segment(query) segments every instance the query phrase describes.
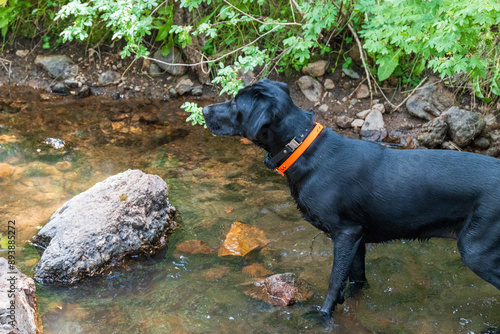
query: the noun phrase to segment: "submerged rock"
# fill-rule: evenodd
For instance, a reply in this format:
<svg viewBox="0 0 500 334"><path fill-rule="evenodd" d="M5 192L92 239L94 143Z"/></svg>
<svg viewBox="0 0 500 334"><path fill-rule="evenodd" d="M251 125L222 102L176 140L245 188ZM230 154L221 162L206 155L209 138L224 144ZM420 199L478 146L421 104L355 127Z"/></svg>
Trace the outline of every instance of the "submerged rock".
<svg viewBox="0 0 500 334"><path fill-rule="evenodd" d="M35 284L34 280L19 272L19 270L12 265L10 265L6 259L0 257L0 296L2 296L0 299L0 333L17 334L33 334L41 333L38 329L36 323L36 306Z"/></svg>
<svg viewBox="0 0 500 334"><path fill-rule="evenodd" d="M176 249L179 251L190 254L199 254L197 253L206 254L212 254L215 252L212 248L208 247L206 243L202 241L198 240L187 240L177 245L176 244Z"/></svg>
<svg viewBox="0 0 500 334"><path fill-rule="evenodd" d="M264 277L269 275L273 273L260 264L258 263L253 263L255 264L248 265L244 267L243 266L242 272L253 277Z"/></svg>
<svg viewBox="0 0 500 334"><path fill-rule="evenodd" d="M207 281L218 281L221 279L230 272L230 268L226 266L217 266L203 271L202 274L203 279Z"/></svg>
<svg viewBox="0 0 500 334"><path fill-rule="evenodd" d="M159 176L146 174L138 170L128 170L128 171L112 176L73 198L62 206L51 216L46 224L33 239L33 243L42 255L34 273L37 280L50 283L67 283L98 274L108 267L120 264L127 257L137 255L149 255L166 246L168 236L178 226L172 219L176 209L168 203L167 185Z"/></svg>
<svg viewBox="0 0 500 334"><path fill-rule="evenodd" d="M48 138L44 139L43 143L49 145L55 149L60 149L65 147L65 141L61 139L55 138Z"/></svg>
<svg viewBox="0 0 500 334"><path fill-rule="evenodd" d="M264 231L256 227L238 222L234 222L222 245L219 249L218 254L220 256L232 255L241 256L245 255L254 249L266 246L270 241L266 237Z"/></svg>
<svg viewBox="0 0 500 334"><path fill-rule="evenodd" d="M28 109L28 104L27 102L20 99L17 99L13 100L0 98L0 112L4 112L10 114L14 114L24 110Z"/></svg>
<svg viewBox="0 0 500 334"><path fill-rule="evenodd" d="M307 290L305 282L295 277L294 273L286 273L282 274L277 274L269 277L262 281L254 283L255 284L244 292L246 294L256 299L262 300L272 305L287 306L309 299L313 294Z"/></svg>
<svg viewBox="0 0 500 334"><path fill-rule="evenodd" d="M15 167L6 163L0 163L0 182L4 181L8 181L9 178L13 175L15 171Z"/></svg>

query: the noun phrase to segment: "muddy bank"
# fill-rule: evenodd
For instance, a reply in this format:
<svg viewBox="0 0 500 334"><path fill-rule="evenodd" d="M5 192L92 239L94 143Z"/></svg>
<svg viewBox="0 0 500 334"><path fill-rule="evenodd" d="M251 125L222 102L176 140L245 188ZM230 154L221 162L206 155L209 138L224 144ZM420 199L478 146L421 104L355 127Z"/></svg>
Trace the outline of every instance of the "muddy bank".
<svg viewBox="0 0 500 334"><path fill-rule="evenodd" d="M333 61L323 59L312 63L302 69L302 73L296 72L287 75L272 73L269 78L285 82L289 85L294 102L301 108L314 110L318 121L346 136L390 143L400 148L417 148L422 147L466 150L496 156L500 153L500 114L496 106L480 104L468 94L455 95L438 79L432 77L416 91L401 92L397 90L397 78L391 78L382 83L383 93L371 95L362 76L363 70L355 64L352 69L333 68ZM87 52L77 45L69 44L58 49L56 55L39 48L31 50L28 42L20 41L6 47L3 54L3 68L0 72L0 86L25 85L36 89L39 94L36 99L42 101L52 101L60 99L84 99L89 96L101 96L116 100L162 101L203 99L214 102L223 101L214 85L200 83L197 74L189 68L173 71L160 68L161 63L145 59L121 58L116 50L107 50ZM482 120L485 129L477 133L475 122L455 125L448 122L446 117L436 120L452 106L459 107L463 114L472 113L468 118ZM457 143L452 131L463 126L466 138ZM255 80L253 73L240 73L244 82ZM23 108L14 104L10 109ZM9 101L3 101L4 110ZM50 62L55 59L55 65Z"/></svg>

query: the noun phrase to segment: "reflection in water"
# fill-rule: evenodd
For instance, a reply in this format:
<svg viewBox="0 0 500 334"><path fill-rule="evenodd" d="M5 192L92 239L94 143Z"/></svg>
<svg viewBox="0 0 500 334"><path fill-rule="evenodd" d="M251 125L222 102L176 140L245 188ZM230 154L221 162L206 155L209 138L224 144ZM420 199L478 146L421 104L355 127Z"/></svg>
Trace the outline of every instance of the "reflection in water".
<svg viewBox="0 0 500 334"><path fill-rule="evenodd" d="M23 108L0 112L0 222L15 218L20 229L18 265L23 272L30 275L38 257L35 251L22 241L31 238L57 208L69 199L107 177L131 168L137 168L165 179L169 187L170 201L179 211L180 227L171 238L168 250L151 260L114 269L102 276L73 287L38 286L38 297L45 333L167 333L301 332L312 333L321 331L302 316L322 303L331 266L332 254L331 242L306 222L302 220L290 198L285 179L267 170L262 163L263 152L251 145L244 145L235 138L215 137L201 127L193 127L184 122L186 115L178 109L181 102L117 101L100 98L39 102L38 92L20 87L9 96L8 88L0 86L0 99L21 99ZM463 267L453 241L433 240L427 242L393 242L383 245L369 245L367 257L367 274L370 286L354 299L349 299L335 311L335 333L403 332L466 332L500 328L500 292ZM309 300L290 307L269 306L242 293L253 280L242 268L255 262L274 273L293 272L309 283L314 296ZM201 240L212 249L217 250L235 220L263 229L271 243L262 250L253 251L245 257L218 257L217 253L189 254L177 251L175 245L188 240ZM57 149L43 142L47 138L63 139L65 147Z"/></svg>

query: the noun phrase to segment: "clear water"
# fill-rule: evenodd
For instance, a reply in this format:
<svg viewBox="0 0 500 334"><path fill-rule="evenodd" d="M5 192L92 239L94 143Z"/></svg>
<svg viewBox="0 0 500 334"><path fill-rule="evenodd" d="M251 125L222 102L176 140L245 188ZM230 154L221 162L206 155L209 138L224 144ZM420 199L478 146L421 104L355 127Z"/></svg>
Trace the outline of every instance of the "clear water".
<svg viewBox="0 0 500 334"><path fill-rule="evenodd" d="M16 167L14 174L1 180L0 205L0 232L5 235L7 221L15 218L17 225L18 266L26 275L31 275L39 254L25 241L33 237L53 212L67 200L109 176L133 168L161 176L168 184L171 202L178 210L180 227L171 237L167 252L142 263L131 263L76 286L65 287L37 286L39 309L45 333L277 333L281 332L388 333L422 333L475 332L500 330L500 292L476 276L462 264L454 240L402 241L368 246L367 271L369 286L357 297L349 299L334 312L335 326L331 328L313 325L303 315L321 305L325 296L332 259L332 245L329 239L303 220L293 204L284 178L266 169L262 164L263 152L254 146L241 144L238 138L215 137L201 127L193 127L184 121L186 116L178 107L183 102L116 101L100 98L77 100L70 98L49 102L39 102L38 92L22 87L9 92L7 87L0 87L0 98L18 98L27 104L20 113L0 113L0 162ZM242 272L243 266L257 262L274 273L293 272L307 282L313 297L307 301L288 307L272 306L243 294L253 279ZM254 251L245 257L218 257L217 253L188 255L176 251L176 245L186 240L202 240L216 251L233 221L240 221L263 229L271 243L263 249ZM48 137L64 139L68 153L49 149L41 142ZM69 160L70 168L64 171L57 170L56 163Z"/></svg>

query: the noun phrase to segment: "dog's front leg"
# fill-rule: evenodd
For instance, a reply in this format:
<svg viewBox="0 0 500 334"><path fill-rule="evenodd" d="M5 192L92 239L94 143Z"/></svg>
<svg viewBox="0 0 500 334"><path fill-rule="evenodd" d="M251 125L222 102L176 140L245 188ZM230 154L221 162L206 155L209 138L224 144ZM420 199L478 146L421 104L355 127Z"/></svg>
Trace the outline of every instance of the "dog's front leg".
<svg viewBox="0 0 500 334"><path fill-rule="evenodd" d="M333 241L334 243L334 258L332 270L329 281L328 293L325 301L320 311L325 314L325 316L330 317L336 305L344 302L344 295L347 278L352 266L362 239L362 234L352 231L347 231L334 235Z"/></svg>

